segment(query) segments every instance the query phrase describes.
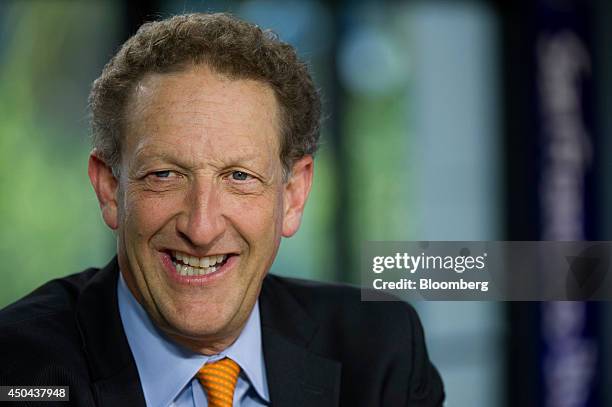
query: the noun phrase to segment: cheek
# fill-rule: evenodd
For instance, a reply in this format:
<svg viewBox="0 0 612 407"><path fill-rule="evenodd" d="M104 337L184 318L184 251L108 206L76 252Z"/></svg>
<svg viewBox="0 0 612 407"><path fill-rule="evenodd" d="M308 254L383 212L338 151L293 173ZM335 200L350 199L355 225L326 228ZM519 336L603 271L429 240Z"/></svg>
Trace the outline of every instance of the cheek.
<svg viewBox="0 0 612 407"><path fill-rule="evenodd" d="M134 235L142 237L151 237L151 235L160 229L174 216L182 201L180 196L175 195L163 195L147 193L143 193L139 191L133 191L126 194L123 207L123 211L120 211L120 222Z"/></svg>
<svg viewBox="0 0 612 407"><path fill-rule="evenodd" d="M252 243L256 243L271 242L280 238L280 233L282 226L282 197L278 194L269 194L260 196L243 196L236 199L225 199L222 205L226 208L225 212L233 225L237 228L239 233Z"/></svg>

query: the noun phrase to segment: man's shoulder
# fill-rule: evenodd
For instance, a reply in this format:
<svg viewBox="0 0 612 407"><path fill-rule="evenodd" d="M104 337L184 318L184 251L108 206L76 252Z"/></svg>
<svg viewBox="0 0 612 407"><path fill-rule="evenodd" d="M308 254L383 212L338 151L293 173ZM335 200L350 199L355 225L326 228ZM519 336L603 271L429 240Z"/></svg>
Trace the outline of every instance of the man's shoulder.
<svg viewBox="0 0 612 407"><path fill-rule="evenodd" d="M19 325L41 324L52 316L73 313L80 293L86 284L98 270L91 268L79 273L73 274L65 277L52 280L39 287L29 294L13 303L0 310L0 332L9 329L18 329Z"/></svg>
<svg viewBox="0 0 612 407"><path fill-rule="evenodd" d="M313 332L303 344L313 354L338 362L342 367L342 383L340 389L341 405L407 405L440 406L444 397L443 386L439 374L430 361L427 353L423 331L418 315L411 305L390 296L369 292L367 298L376 297L377 301L363 301L361 288L348 285L324 283L274 276L268 276L263 284L267 311L271 314L283 314L275 319L278 323L303 327L307 324L303 317L307 314Z"/></svg>
<svg viewBox="0 0 612 407"><path fill-rule="evenodd" d="M387 294L381 293L376 295L377 301L362 300L362 289L353 285L337 283L331 283L269 275L265 282L273 289L286 291L317 323L349 327L353 330L386 333L393 331L391 336L398 338L392 334L404 335L410 332L409 327L415 324L420 324L416 311L411 305Z"/></svg>
<svg viewBox="0 0 612 407"><path fill-rule="evenodd" d="M81 340L76 317L77 303L82 290L98 269L88 269L86 271L50 281L14 303L0 310L0 360L4 360L0 371L5 380L13 381L27 374L26 370L32 369L40 374L43 370L55 376L66 365L82 364Z"/></svg>

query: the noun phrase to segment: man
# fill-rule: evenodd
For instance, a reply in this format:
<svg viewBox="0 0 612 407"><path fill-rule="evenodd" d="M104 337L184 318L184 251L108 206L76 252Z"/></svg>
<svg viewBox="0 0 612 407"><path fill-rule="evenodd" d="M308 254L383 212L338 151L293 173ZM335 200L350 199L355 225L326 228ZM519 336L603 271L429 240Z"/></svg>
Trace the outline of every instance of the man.
<svg viewBox="0 0 612 407"><path fill-rule="evenodd" d="M117 235L117 257L102 270L95 269L50 282L0 314L0 385L69 385L71 402L76 405L149 406L321 406L439 406L443 400L442 381L427 357L422 330L414 309L403 303L361 303L358 289L317 284L267 275L282 239L297 232L313 178L313 159L319 134L320 101L308 71L297 58L293 48L255 26L223 14L191 14L143 25L106 66L90 93L94 147L89 160L89 174L105 222Z"/></svg>

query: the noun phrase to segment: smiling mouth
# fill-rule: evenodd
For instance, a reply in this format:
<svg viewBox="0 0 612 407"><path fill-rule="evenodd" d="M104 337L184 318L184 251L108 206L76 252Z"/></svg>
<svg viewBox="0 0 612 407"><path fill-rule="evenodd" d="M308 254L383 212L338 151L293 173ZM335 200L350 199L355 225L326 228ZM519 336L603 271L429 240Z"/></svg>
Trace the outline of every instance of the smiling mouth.
<svg viewBox="0 0 612 407"><path fill-rule="evenodd" d="M201 276L213 273L221 268L227 261L227 260L231 255L226 254L203 257L198 258L178 251L172 251L171 254L172 263L176 270L177 274L184 276Z"/></svg>

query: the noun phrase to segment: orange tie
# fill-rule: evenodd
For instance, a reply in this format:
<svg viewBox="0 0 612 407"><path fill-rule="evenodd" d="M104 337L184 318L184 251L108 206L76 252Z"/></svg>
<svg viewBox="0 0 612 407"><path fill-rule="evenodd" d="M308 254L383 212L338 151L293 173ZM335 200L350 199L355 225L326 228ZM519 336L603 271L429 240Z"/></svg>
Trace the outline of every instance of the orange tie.
<svg viewBox="0 0 612 407"><path fill-rule="evenodd" d="M206 392L209 407L232 407L234 392L240 370L238 364L228 357L215 362L205 364L198 372L196 376Z"/></svg>

